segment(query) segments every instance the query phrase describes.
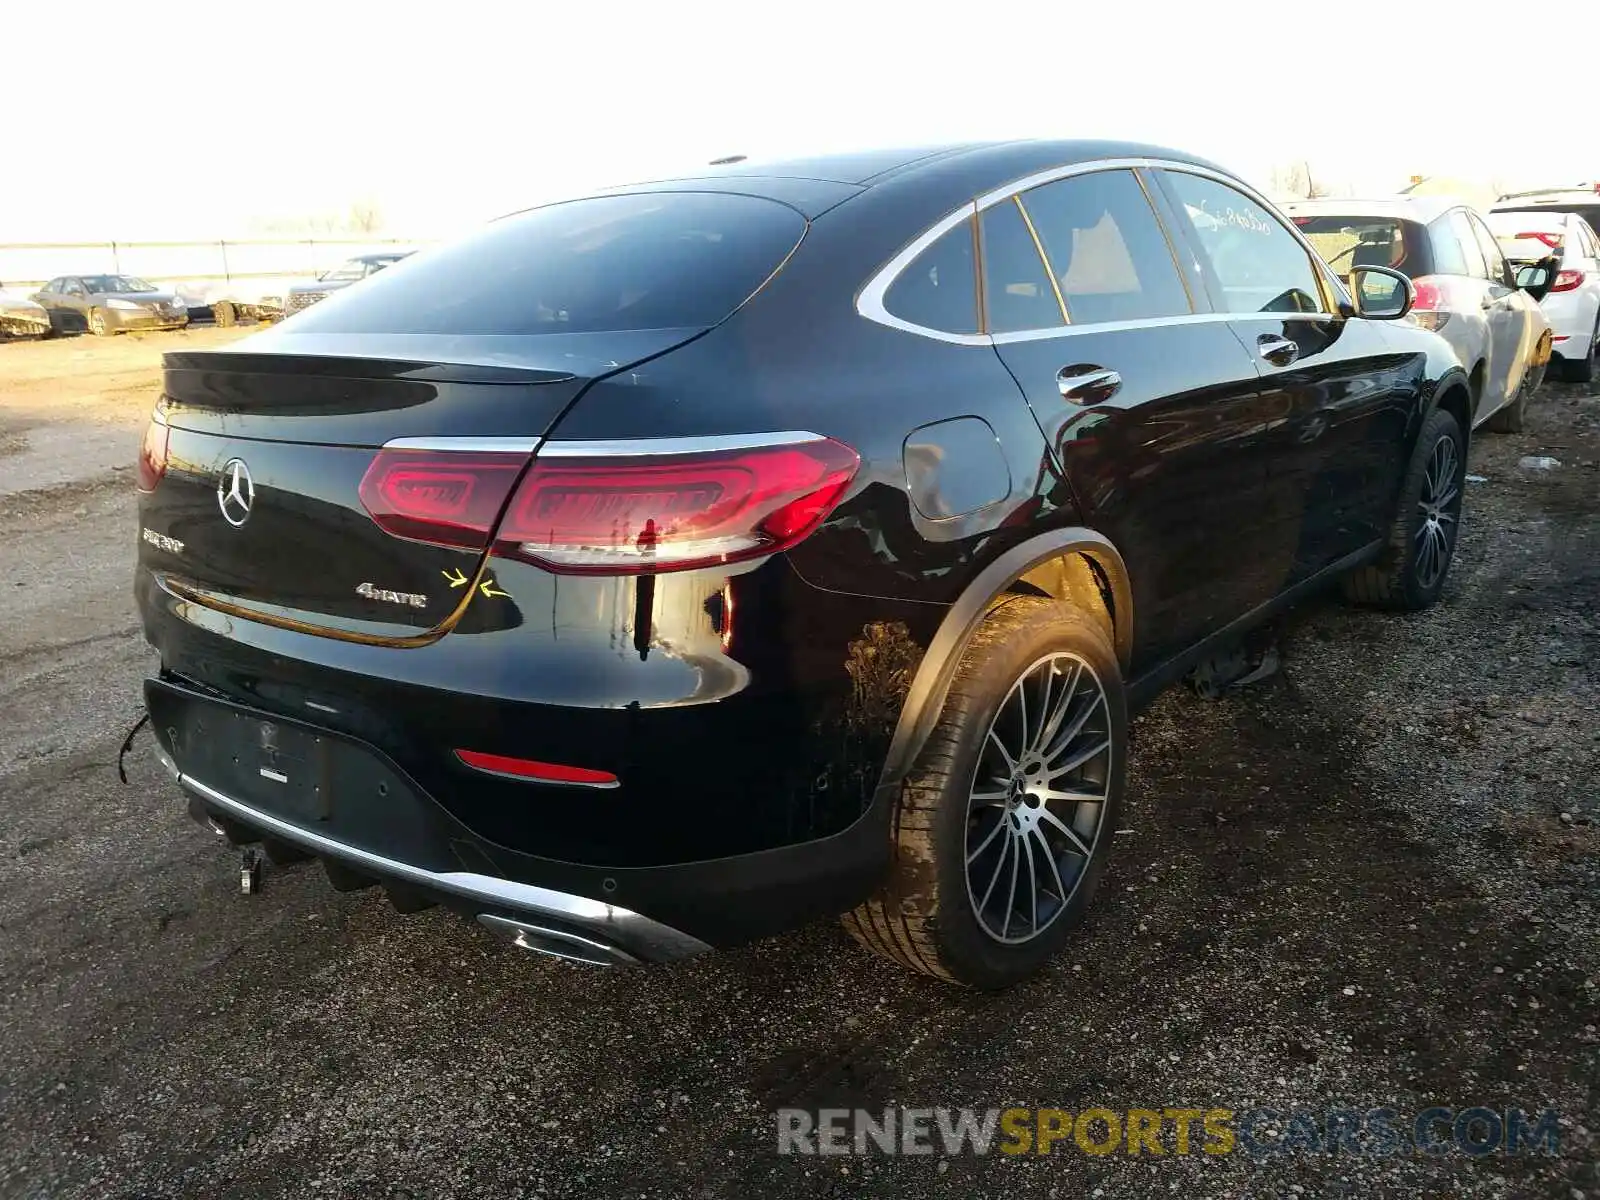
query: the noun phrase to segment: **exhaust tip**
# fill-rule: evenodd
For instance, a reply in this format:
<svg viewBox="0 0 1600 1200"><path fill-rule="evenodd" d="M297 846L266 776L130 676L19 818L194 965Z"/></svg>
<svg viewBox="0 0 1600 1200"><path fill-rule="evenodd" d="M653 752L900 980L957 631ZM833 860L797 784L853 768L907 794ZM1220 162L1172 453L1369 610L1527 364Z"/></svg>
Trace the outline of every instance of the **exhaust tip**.
<svg viewBox="0 0 1600 1200"><path fill-rule="evenodd" d="M564 960L602 967L639 965L640 960L620 947L565 930L481 912L476 918L479 923L508 940L516 947Z"/></svg>

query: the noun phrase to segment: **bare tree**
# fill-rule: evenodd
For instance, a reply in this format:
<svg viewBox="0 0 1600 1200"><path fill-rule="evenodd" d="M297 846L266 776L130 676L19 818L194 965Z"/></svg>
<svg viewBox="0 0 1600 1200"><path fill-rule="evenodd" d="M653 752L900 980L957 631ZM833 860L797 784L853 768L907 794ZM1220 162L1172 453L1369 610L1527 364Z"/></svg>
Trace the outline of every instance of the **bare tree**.
<svg viewBox="0 0 1600 1200"><path fill-rule="evenodd" d="M1308 159L1273 167L1271 174L1271 182L1274 189L1283 195L1299 199L1315 199L1333 195L1332 191L1318 181Z"/></svg>
<svg viewBox="0 0 1600 1200"><path fill-rule="evenodd" d="M363 199L351 204L346 221L346 225L349 231L364 234L371 234L380 230L385 225L381 208L375 200Z"/></svg>

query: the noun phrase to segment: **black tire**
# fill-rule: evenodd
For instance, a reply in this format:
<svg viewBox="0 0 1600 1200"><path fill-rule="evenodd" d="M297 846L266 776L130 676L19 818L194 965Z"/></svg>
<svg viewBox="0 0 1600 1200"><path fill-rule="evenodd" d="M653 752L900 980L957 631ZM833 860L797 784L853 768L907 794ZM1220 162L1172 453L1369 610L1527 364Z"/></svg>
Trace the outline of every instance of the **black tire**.
<svg viewBox="0 0 1600 1200"><path fill-rule="evenodd" d="M1466 469L1466 440L1458 420L1447 410L1435 409L1423 423L1400 492L1398 506L1383 555L1373 564L1359 568L1343 579L1344 596L1352 602L1402 611L1420 611L1436 602L1443 589L1458 538ZM1431 482L1440 465L1436 459L1442 441L1449 441L1454 464L1446 486ZM1439 558L1431 559L1425 545L1432 540ZM1431 522L1438 535L1423 532ZM1440 504L1439 495L1449 494Z"/></svg>
<svg viewBox="0 0 1600 1200"><path fill-rule="evenodd" d="M1524 428L1528 396L1531 390L1524 381L1515 398L1495 412L1483 426L1486 430L1497 433L1521 433Z"/></svg>
<svg viewBox="0 0 1600 1200"><path fill-rule="evenodd" d="M1597 352L1600 352L1600 316L1597 316L1596 328L1591 338L1587 356L1580 360L1564 360L1564 375L1567 380L1579 383L1589 383L1593 381L1595 374Z"/></svg>
<svg viewBox="0 0 1600 1200"><path fill-rule="evenodd" d="M91 334L102 337L112 336L117 332L115 328L107 322L104 311L99 308L92 308L86 317L86 326Z"/></svg>
<svg viewBox="0 0 1600 1200"><path fill-rule="evenodd" d="M233 327L237 322L237 316L235 308L229 301L216 302L212 307L214 323L221 328Z"/></svg>
<svg viewBox="0 0 1600 1200"><path fill-rule="evenodd" d="M961 985L992 990L1010 986L1036 971L1060 950L1095 894L1120 814L1127 752L1127 706L1118 662L1102 625L1066 603L1035 596L1010 596L985 617L964 652L937 724L904 782L894 821L893 865L878 893L842 919L846 928L862 945L900 965ZM991 728L1028 743L1030 725L1044 759L1055 759L1055 769L1037 761L1037 774L989 781L1004 792L978 792L978 773L1011 761L992 747ZM980 842L970 856L974 871L995 871L981 901L969 881L969 838ZM992 894L1012 851L1009 893ZM1054 819L1030 779L1053 789ZM1037 886L1019 893L1023 860ZM1101 745L1106 748L1076 767L1060 766ZM1016 907L1032 896L1031 931ZM1096 804L1072 801L1081 791L1103 797ZM1016 915L1018 940L1002 940ZM1028 696L1035 698L1035 720L1028 718ZM1065 824L1059 819L1068 803L1074 807Z"/></svg>

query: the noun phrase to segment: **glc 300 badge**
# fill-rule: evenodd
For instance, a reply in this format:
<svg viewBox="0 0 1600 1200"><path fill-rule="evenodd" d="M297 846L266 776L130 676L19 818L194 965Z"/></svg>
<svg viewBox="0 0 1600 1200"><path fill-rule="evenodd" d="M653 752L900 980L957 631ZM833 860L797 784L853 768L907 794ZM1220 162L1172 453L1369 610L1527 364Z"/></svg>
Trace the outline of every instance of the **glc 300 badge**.
<svg viewBox="0 0 1600 1200"><path fill-rule="evenodd" d="M404 605L420 609L427 608L428 598L424 594L407 593L378 588L369 582L363 582L355 589L356 593L366 599Z"/></svg>

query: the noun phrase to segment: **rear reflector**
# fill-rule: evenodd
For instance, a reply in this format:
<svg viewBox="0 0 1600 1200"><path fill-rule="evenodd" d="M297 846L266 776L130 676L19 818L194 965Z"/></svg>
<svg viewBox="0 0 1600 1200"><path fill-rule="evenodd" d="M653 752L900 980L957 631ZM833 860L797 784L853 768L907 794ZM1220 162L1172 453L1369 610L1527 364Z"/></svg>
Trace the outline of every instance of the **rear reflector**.
<svg viewBox="0 0 1600 1200"><path fill-rule="evenodd" d="M1584 283L1585 275L1583 271L1574 269L1560 270L1551 288L1550 292L1564 292L1574 290Z"/></svg>
<svg viewBox="0 0 1600 1200"><path fill-rule="evenodd" d="M583 768L474 751L458 749L454 753L462 763L478 770L494 774L532 781L606 788L616 787L619 783L617 777L611 773Z"/></svg>
<svg viewBox="0 0 1600 1200"><path fill-rule="evenodd" d="M170 428L158 414L152 414L144 432L138 456L137 484L139 491L152 492L161 481L167 469Z"/></svg>

